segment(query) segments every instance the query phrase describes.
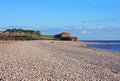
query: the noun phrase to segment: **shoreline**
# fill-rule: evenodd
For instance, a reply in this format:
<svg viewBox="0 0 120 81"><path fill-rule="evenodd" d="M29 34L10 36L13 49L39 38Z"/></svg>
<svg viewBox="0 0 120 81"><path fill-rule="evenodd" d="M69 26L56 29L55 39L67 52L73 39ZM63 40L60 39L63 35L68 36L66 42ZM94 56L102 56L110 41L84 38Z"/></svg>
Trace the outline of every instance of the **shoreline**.
<svg viewBox="0 0 120 81"><path fill-rule="evenodd" d="M95 81L99 80L106 81L119 81L120 79L120 65L119 67L120 61L120 53L116 53L112 52L95 50L83 47L84 43L82 42L61 41L47 40L33 40L31 41L22 41L12 42L0 45L0 80L7 81L16 81L20 80L29 81L57 81L61 80L66 81L64 80L71 81L90 81L88 80Z"/></svg>
<svg viewBox="0 0 120 81"><path fill-rule="evenodd" d="M115 53L116 54L120 53L120 52L111 51L112 50L96 49L96 48L89 48L89 47L87 47L87 45L95 45L96 44L97 45L97 44L106 44L106 43L101 43L102 42L60 41L60 40L43 40L43 41L48 41L48 43L57 44L57 45L67 46L67 47L84 48L84 49L89 50L89 49L94 51L100 52L103 51L103 52L111 52L111 53ZM114 43L109 43L109 44L114 44ZM120 43L115 43L115 44L120 44ZM108 43L107 44L108 44Z"/></svg>
<svg viewBox="0 0 120 81"><path fill-rule="evenodd" d="M120 43L110 43L96 42L89 42L75 41L76 42L72 41L67 41L53 40L41 40L44 41L50 41L50 43L59 43L60 45L72 47L76 47L80 48L80 47L94 50L103 51L111 52L116 53L118 52L119 53L118 51L115 51L103 49L95 48L90 48L86 46L88 45L92 45L105 44L103 45L110 44L120 44ZM8 41L2 41L0 44L5 44L13 42L17 42L20 40L17 41L12 40ZM28 40L31 41L40 41L38 40Z"/></svg>
<svg viewBox="0 0 120 81"><path fill-rule="evenodd" d="M112 45L113 44L113 45L117 44L115 45L119 44L120 44L120 43L108 43L95 42L85 42L86 46L86 48L97 50L106 51L117 52L115 53L119 52L120 52L120 51L116 51L111 49L99 48L92 46L94 47L89 47L89 45Z"/></svg>

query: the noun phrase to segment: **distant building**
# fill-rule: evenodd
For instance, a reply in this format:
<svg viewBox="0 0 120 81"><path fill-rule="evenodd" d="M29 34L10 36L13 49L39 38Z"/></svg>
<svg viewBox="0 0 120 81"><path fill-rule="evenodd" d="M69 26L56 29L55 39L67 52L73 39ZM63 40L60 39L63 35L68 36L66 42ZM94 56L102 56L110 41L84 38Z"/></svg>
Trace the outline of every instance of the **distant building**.
<svg viewBox="0 0 120 81"><path fill-rule="evenodd" d="M56 38L60 40L73 41L78 41L78 38L76 37L71 37L73 36L69 33L63 32L61 34L55 35L55 39Z"/></svg>

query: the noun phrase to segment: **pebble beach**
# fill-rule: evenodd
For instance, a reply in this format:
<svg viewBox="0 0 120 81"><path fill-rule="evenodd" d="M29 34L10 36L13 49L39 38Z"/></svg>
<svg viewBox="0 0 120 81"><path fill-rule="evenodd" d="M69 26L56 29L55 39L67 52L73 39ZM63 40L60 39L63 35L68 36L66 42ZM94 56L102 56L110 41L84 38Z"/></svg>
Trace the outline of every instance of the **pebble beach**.
<svg viewBox="0 0 120 81"><path fill-rule="evenodd" d="M84 43L82 42L75 42L47 40L34 40L32 41L16 41L4 44L0 44L0 81L120 81L120 52L116 52L106 51L97 50L86 48Z"/></svg>

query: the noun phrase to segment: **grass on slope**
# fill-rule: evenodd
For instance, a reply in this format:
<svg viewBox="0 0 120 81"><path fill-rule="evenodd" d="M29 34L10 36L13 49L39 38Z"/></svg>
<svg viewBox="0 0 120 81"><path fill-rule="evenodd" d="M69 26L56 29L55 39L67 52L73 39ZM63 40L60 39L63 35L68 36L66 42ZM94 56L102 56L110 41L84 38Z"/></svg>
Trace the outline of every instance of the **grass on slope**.
<svg viewBox="0 0 120 81"><path fill-rule="evenodd" d="M39 37L43 40L53 40L54 38L54 36L52 35L42 35Z"/></svg>

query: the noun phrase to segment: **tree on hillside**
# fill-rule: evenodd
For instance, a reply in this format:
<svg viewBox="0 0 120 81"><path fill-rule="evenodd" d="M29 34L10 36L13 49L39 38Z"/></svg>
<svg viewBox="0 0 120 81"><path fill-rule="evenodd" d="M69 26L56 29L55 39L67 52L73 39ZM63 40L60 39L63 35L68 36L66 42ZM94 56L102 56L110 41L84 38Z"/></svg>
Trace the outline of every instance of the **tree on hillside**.
<svg viewBox="0 0 120 81"><path fill-rule="evenodd" d="M33 39L40 39L40 34L41 36L40 31L28 30L21 29L17 29L13 28L15 29L8 29L2 33L6 34L4 36L4 37L9 38L11 37L15 40L19 38Z"/></svg>

